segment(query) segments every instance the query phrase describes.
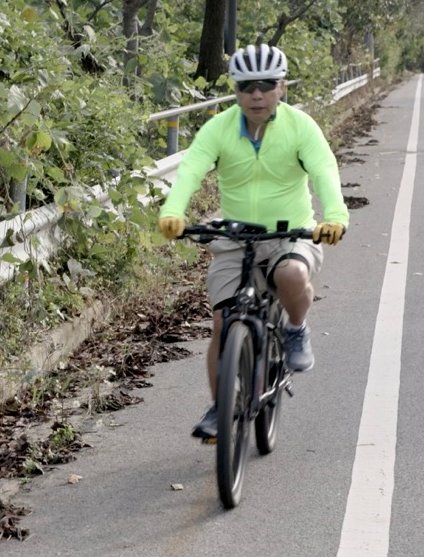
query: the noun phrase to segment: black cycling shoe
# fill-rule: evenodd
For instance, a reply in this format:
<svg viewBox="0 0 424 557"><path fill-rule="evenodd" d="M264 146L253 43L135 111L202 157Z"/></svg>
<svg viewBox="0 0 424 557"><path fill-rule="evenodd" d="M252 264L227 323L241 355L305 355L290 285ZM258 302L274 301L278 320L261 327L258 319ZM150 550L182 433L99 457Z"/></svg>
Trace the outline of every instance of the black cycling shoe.
<svg viewBox="0 0 424 557"><path fill-rule="evenodd" d="M212 405L202 418L200 422L196 424L192 432L192 436L198 438L204 439L217 438L218 413L216 404Z"/></svg>

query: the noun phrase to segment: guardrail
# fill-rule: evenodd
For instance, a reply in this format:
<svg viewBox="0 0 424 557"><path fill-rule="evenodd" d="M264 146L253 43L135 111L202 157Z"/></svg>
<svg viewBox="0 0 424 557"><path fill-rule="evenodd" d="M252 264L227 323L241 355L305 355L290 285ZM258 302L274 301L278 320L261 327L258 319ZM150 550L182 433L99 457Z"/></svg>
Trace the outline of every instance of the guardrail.
<svg viewBox="0 0 424 557"><path fill-rule="evenodd" d="M153 114L149 117L148 122L152 122L160 120L167 120L167 141L166 154L169 156L179 151L178 141L179 133L179 117L185 113L207 109L208 116L213 116L217 111L219 104L230 102L236 99L236 94L231 94L226 96L214 98L191 105L180 107L175 107ZM332 102L336 102L346 95L350 94L354 90L364 85L368 82L369 76L370 65L365 63L359 64L350 64L340 69L339 75L335 81L335 87L332 92L333 98ZM374 59L372 66L372 70L371 79L380 76L379 59ZM298 84L301 80L291 80L286 83L288 87ZM286 89L284 101L287 102L287 89Z"/></svg>
<svg viewBox="0 0 424 557"><path fill-rule="evenodd" d="M350 94L355 90L362 87L368 83L369 79L374 79L380 76L379 58L373 61L372 66L364 64L352 64L342 69L338 79L339 81L333 92L333 98L332 102L335 103L345 96ZM369 71L364 72L364 68Z"/></svg>
<svg viewBox="0 0 424 557"><path fill-rule="evenodd" d="M49 259L57 250L62 239L62 233L58 224L62 215L54 203L18 215L12 219L0 222L0 285L5 283L13 277L16 271L16 263L34 259L40 264ZM168 156L156 162L154 168L145 169L147 177L164 191L173 181L184 151L178 151L178 140L179 116L184 113L208 109L210 115L215 114L218 105L235 100L235 95L228 95L183 107L173 108L150 115L149 121L168 120L168 141L167 150ZM365 85L370 78L379 77L379 67L375 63L371 72L363 74L347 80L337 85L333 91L333 102L336 102L353 91ZM91 190L91 195L104 205L108 202L107 190L100 186L94 186ZM147 203L147 198L140 198L140 203ZM288 83L294 85L297 80Z"/></svg>
<svg viewBox="0 0 424 557"><path fill-rule="evenodd" d="M179 116L185 113L207 109L207 115L211 117L216 114L219 104L230 102L236 99L236 94L231 94L226 96L213 98L191 105L171 108L151 115L147 121L150 122L167 119L167 155L171 155L179 151L178 145L179 127ZM292 80L287 82L288 87L297 84L301 80ZM283 100L287 103L287 88Z"/></svg>
<svg viewBox="0 0 424 557"><path fill-rule="evenodd" d="M335 81L336 87L348 81L354 80L362 76L367 75L372 71L372 78L378 77L380 74L380 69L379 65L380 59L378 58L372 61L372 63L352 63L347 65L340 68L338 77Z"/></svg>

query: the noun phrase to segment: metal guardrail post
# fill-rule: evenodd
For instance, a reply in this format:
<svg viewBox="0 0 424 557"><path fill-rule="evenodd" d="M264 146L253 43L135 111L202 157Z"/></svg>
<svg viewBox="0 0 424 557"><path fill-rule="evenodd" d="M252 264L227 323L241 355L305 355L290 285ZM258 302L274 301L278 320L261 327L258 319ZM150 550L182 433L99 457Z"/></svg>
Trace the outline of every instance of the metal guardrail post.
<svg viewBox="0 0 424 557"><path fill-rule="evenodd" d="M206 111L207 117L210 118L216 115L218 107L218 105L216 104L209 106Z"/></svg>
<svg viewBox="0 0 424 557"><path fill-rule="evenodd" d="M178 147L179 125L179 115L175 115L167 118L167 154L168 156L178 152Z"/></svg>
<svg viewBox="0 0 424 557"><path fill-rule="evenodd" d="M19 212L22 213L26 211L27 184L28 180L28 174L22 181L14 180L12 181L10 194L12 200L18 207Z"/></svg>

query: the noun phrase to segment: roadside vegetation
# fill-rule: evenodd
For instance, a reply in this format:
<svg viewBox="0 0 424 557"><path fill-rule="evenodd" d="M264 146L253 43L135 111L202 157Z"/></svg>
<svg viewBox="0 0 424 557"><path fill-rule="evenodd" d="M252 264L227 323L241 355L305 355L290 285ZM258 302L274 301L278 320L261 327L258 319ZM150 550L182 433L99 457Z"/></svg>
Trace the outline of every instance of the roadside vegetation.
<svg viewBox="0 0 424 557"><path fill-rule="evenodd" d="M76 356L49 375L29 382L13 400L3 401L0 408L0 478L16 477L24 481L69 458L85 445L71 416L75 411L74 400L83 415L116 410L124 404L137 404L143 397L130 391L152 385L146 368L155 362L186 355L174 342L209 333L203 322L210 316L202 281L208 255L182 242L170 244L162 239L155 226L161 195L142 170L166 154L166 122L148 122L149 116L174 104L184 105L232 91L226 72L228 57L224 35L226 0L187 1L129 0L17 0L5 4L0 15L0 222L6 222L23 211L54 202L62 213L60 224L65 240L57 257L47 262L20 261L6 254L3 261L16 265L16 278L0 287L0 371L12 375L26 365L29 379L32 367L22 359L27 347L58 325L77 318L86 306L98 299L108 301L113 308L111 324L86 342ZM301 81L289 94L289 103L306 103L327 133L335 150L347 146L355 135L368 133L373 124L372 114L378 103L378 91L403 78L405 72L424 71L424 20L419 1L377 0L353 5L345 0L276 1L239 0L237 38L240 44L263 42L279 45L288 55L290 79ZM375 86L329 110L325 105L342 67L357 63L370 71L373 58L379 58L382 76ZM218 206L213 172L192 205L190 218L196 220L212 213ZM16 525L25 511L2 503L0 490L0 536L24 538L27 534ZM196 114L181 119L180 148L184 148L207 116ZM52 421L43 442L27 436L30 424ZM95 184L108 192L112 205L105 207L87 194ZM354 110L362 95L369 99L361 111ZM138 202L138 195L149 196L152 202L147 206ZM14 240L8 235L6 245Z"/></svg>

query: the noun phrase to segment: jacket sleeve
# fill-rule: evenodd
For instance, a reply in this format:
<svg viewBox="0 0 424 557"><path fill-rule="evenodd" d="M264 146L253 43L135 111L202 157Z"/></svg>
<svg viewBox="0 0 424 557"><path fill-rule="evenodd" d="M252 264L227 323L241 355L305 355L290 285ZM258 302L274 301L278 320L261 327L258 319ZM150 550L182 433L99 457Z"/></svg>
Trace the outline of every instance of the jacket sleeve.
<svg viewBox="0 0 424 557"><path fill-rule="evenodd" d="M201 127L190 146L186 152L178 168L176 179L168 194L166 199L160 211L160 217L171 216L183 218L192 196L196 191L200 189L202 181L217 159L219 155L219 141L215 138L220 135L215 131L217 127L214 117Z"/></svg>
<svg viewBox="0 0 424 557"><path fill-rule="evenodd" d="M325 222L339 223L347 227L349 220L349 215L347 207L344 201L341 189L340 176L337 161L322 131L316 122L307 114L303 113L303 119L298 140L299 142L299 157L312 182L313 189L319 199Z"/></svg>

